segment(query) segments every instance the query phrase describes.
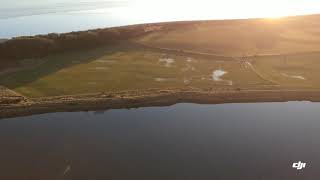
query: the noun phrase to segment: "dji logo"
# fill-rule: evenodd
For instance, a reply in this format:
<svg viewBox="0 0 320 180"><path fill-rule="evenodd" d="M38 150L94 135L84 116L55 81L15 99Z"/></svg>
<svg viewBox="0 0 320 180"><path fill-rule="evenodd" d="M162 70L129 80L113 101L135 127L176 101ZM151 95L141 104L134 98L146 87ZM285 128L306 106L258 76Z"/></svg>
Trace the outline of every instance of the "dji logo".
<svg viewBox="0 0 320 180"><path fill-rule="evenodd" d="M302 170L302 169L306 168L306 163L304 163L300 161L297 163L293 163L292 168L294 168L298 170Z"/></svg>

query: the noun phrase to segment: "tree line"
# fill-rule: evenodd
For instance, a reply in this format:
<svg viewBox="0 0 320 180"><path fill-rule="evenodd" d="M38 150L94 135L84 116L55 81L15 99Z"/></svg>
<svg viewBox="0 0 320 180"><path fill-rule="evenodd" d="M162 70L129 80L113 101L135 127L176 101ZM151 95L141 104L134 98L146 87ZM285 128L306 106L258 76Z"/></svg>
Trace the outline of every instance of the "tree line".
<svg viewBox="0 0 320 180"><path fill-rule="evenodd" d="M14 60L32 58L38 58L47 56L52 54L56 54L64 52L68 52L77 50L95 48L100 46L111 45L122 40L126 40L146 33L143 26L126 26L128 27L123 27L100 29L93 30L87 31L73 32L60 34L53 33L45 35L28 36L13 38L0 44L0 60Z"/></svg>

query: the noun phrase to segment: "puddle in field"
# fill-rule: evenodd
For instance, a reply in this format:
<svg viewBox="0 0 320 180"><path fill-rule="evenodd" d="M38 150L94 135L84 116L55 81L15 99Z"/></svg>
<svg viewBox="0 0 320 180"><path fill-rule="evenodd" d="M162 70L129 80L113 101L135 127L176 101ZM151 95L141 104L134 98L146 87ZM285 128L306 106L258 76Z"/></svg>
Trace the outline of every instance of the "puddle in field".
<svg viewBox="0 0 320 180"><path fill-rule="evenodd" d="M158 82L162 82L166 80L165 78L155 78L154 80Z"/></svg>
<svg viewBox="0 0 320 180"><path fill-rule="evenodd" d="M157 82L164 82L171 81L175 80L175 78L155 78L153 79Z"/></svg>
<svg viewBox="0 0 320 180"><path fill-rule="evenodd" d="M212 77L214 81L222 81L221 77L225 75L226 73L227 75L227 72L219 69L220 70L217 70L213 71Z"/></svg>
<svg viewBox="0 0 320 180"><path fill-rule="evenodd" d="M161 63L165 63L163 64L167 67L171 67L171 65L176 61L174 59L170 58L160 58L159 61Z"/></svg>
<svg viewBox="0 0 320 180"><path fill-rule="evenodd" d="M187 58L187 62L193 62L193 59L189 57Z"/></svg>
<svg viewBox="0 0 320 180"><path fill-rule="evenodd" d="M229 80L224 80L220 78L229 72L219 69L218 70L214 70L212 74L212 79L215 81L227 82L228 85L233 85L233 82Z"/></svg>
<svg viewBox="0 0 320 180"><path fill-rule="evenodd" d="M251 67L252 69L253 65L249 62L245 62L245 68L250 68Z"/></svg>
<svg viewBox="0 0 320 180"><path fill-rule="evenodd" d="M183 84L187 84L186 85L191 83L191 80L193 79L184 78L183 82L185 83Z"/></svg>
<svg viewBox="0 0 320 180"><path fill-rule="evenodd" d="M282 75L286 77L291 78L302 80L306 80L305 79L303 76L297 75L289 75L285 73L281 73Z"/></svg>

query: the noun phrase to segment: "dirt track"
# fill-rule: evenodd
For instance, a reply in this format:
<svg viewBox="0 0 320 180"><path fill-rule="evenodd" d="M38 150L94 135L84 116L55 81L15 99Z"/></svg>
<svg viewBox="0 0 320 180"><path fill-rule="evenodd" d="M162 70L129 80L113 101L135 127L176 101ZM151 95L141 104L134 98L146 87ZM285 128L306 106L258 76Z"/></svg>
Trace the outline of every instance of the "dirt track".
<svg viewBox="0 0 320 180"><path fill-rule="evenodd" d="M168 89L164 90L154 89L142 91L128 91L115 93L93 94L44 98L29 99L25 101L21 101L16 103L0 104L0 118L4 118L22 116L37 114L56 112L85 111L89 111L115 109L132 108L156 106L167 106L179 103L215 104L230 103L268 102L302 101L307 101L320 102L320 90L228 90L224 91L210 90L184 89Z"/></svg>

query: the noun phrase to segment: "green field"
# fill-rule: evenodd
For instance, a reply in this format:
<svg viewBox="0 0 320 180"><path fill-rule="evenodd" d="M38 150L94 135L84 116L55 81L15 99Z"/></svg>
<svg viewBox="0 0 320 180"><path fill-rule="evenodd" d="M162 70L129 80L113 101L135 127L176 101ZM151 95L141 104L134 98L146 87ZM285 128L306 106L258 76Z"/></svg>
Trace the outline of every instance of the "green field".
<svg viewBox="0 0 320 180"><path fill-rule="evenodd" d="M186 23L181 25L168 25L158 24L149 34L112 46L107 46L89 50L84 50L49 56L44 58L21 60L19 69L13 72L0 74L0 84L28 97L36 97L68 95L125 90L136 90L154 88L176 88L189 87L205 89L219 88L224 89L313 89L320 88L320 62L320 53L317 53L319 43L314 43L320 39L317 35L319 30L308 25L300 28L303 24L300 18L290 19L286 21L272 22L259 20L235 21L217 21ZM320 23L309 17L306 22ZM211 53L204 56L203 53Z"/></svg>
<svg viewBox="0 0 320 180"><path fill-rule="evenodd" d="M320 54L309 54L286 56L272 56L241 58L225 58L222 60L216 57L211 58L207 58L166 53L144 49L140 47L120 46L115 47L107 47L79 53L71 53L48 57L40 60L40 64L28 69L10 73L0 76L0 83L13 90L30 97L34 97L66 95L102 92L108 91L131 90L153 88L188 87L201 88L214 88L218 87L229 88L251 88L255 89L272 88L294 88L298 87L303 88L317 88L320 81L318 78L320 74L318 61ZM219 81L215 81L213 77L213 71L220 70L227 72L225 75L221 76Z"/></svg>
<svg viewBox="0 0 320 180"><path fill-rule="evenodd" d="M240 64L231 59L222 61L218 59L207 59L150 51L137 47L120 47L104 48L78 53L72 53L54 56L43 59L41 64L29 69L7 74L0 76L0 82L7 87L30 97L49 96L110 91L155 88L178 87L184 87L188 86L204 88L212 87L217 85L224 86L230 86L225 81L212 81L212 72L218 69L222 69L233 72L224 76L225 79L234 81L234 85L244 86L265 83L249 70L240 68ZM242 80L235 78L242 75Z"/></svg>

